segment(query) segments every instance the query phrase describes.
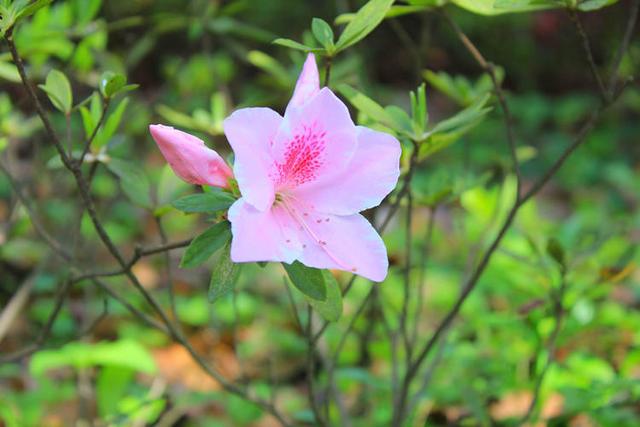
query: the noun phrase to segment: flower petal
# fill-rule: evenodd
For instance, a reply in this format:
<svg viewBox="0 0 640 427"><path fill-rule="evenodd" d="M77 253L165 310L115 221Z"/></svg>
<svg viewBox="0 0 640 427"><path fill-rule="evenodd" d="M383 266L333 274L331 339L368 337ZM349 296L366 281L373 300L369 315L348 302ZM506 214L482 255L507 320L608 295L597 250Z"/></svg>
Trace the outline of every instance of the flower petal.
<svg viewBox="0 0 640 427"><path fill-rule="evenodd" d="M305 224L304 231L299 230L299 238L302 244L302 253L298 259L304 264L310 267L336 269L352 272L377 282L383 281L387 275L388 267L387 252L383 241L371 224L360 214L344 216L321 214L309 211L302 213Z"/></svg>
<svg viewBox="0 0 640 427"><path fill-rule="evenodd" d="M364 127L357 126L358 146L347 168L341 174L334 176L332 180L316 181L303 184L292 191L295 197L302 199L314 206L314 210L341 215L350 215L377 206L395 188L400 172L399 163L401 152L401 146L397 139L391 135Z"/></svg>
<svg viewBox="0 0 640 427"><path fill-rule="evenodd" d="M228 212L228 218L232 225L231 258L233 262L248 262L271 261L292 263L299 255L301 250L301 244L298 239L294 224L286 211L280 205L264 211L260 211L250 204L242 197L232 205Z"/></svg>
<svg viewBox="0 0 640 427"><path fill-rule="evenodd" d="M273 110L266 108L244 108L236 111L223 122L224 131L234 152L234 173L241 192L246 201L259 210L266 211L273 203L275 195L274 185L270 177L270 173L273 167L273 160L270 154L271 143L282 121L282 117Z"/></svg>
<svg viewBox="0 0 640 427"><path fill-rule="evenodd" d="M300 107L313 97L320 90L319 75L314 53L309 53L305 62L301 73L298 79L291 99L286 109Z"/></svg>
<svg viewBox="0 0 640 427"><path fill-rule="evenodd" d="M213 150L206 147L203 141L194 136L168 126L160 125L149 125L150 132L163 155L177 176L189 183L203 185L210 185L225 188L229 186L228 179L234 177L231 169L221 157Z"/></svg>
<svg viewBox="0 0 640 427"><path fill-rule="evenodd" d="M288 110L285 115L284 120L274 140L272 151L272 156L276 163L275 180L277 191L283 191L307 182L324 180L343 170L349 162L357 145L356 128L351 119L347 107L327 88L323 88L311 99L301 107Z"/></svg>

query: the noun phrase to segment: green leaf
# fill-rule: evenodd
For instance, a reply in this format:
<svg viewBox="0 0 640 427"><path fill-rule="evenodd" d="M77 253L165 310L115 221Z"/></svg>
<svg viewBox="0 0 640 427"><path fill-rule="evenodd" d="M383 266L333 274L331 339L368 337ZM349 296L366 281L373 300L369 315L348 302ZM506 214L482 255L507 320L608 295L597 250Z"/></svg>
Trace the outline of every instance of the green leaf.
<svg viewBox="0 0 640 427"><path fill-rule="evenodd" d="M582 11L592 11L608 6L612 5L618 2L620 0L584 0L578 3L578 9Z"/></svg>
<svg viewBox="0 0 640 427"><path fill-rule="evenodd" d="M5 150L8 145L8 138L6 137L0 137L0 153L1 153Z"/></svg>
<svg viewBox="0 0 640 427"><path fill-rule="evenodd" d="M216 262L213 268L208 293L208 299L210 303L213 303L223 296L232 291L239 276L241 264L237 264L232 261L230 255L230 242L224 248Z"/></svg>
<svg viewBox="0 0 640 427"><path fill-rule="evenodd" d="M271 43L278 45L301 51L308 52L321 52L323 49L314 48L295 41L290 39L278 38Z"/></svg>
<svg viewBox="0 0 640 427"><path fill-rule="evenodd" d="M93 143L93 147L97 150L107 145L110 140L113 136L118 128L129 102L129 98L123 98L106 120L103 127L97 135ZM96 124L99 119L94 118Z"/></svg>
<svg viewBox="0 0 640 427"><path fill-rule="evenodd" d="M395 0L371 0L361 8L356 14L351 22L345 27L336 44L336 51L341 51L363 39L381 23L394 1Z"/></svg>
<svg viewBox="0 0 640 427"><path fill-rule="evenodd" d="M127 81L125 75L118 73L114 73L110 71L105 71L102 75L100 79L99 87L102 94L107 98L111 98L126 86Z"/></svg>
<svg viewBox="0 0 640 427"><path fill-rule="evenodd" d="M562 267L566 266L565 261L565 252L563 247L559 241L556 238L552 237L547 241L546 252Z"/></svg>
<svg viewBox="0 0 640 427"><path fill-rule="evenodd" d="M334 45L334 35L331 26L325 21L319 18L312 18L312 32L317 41L329 52L333 51Z"/></svg>
<svg viewBox="0 0 640 427"><path fill-rule="evenodd" d="M18 83L22 80L17 69L13 64L4 61L0 61L0 78L7 80L14 83Z"/></svg>
<svg viewBox="0 0 640 427"><path fill-rule="evenodd" d="M315 268L307 267L298 261L294 261L292 264L282 263L293 285L301 291L305 295L317 301L326 301L327 297L327 286L321 270Z"/></svg>
<svg viewBox="0 0 640 427"><path fill-rule="evenodd" d="M139 164L122 160L121 159L111 158L106 164L107 168L119 178L122 190L129 199L135 204L150 209L153 205L150 193L150 184L148 179L142 170Z"/></svg>
<svg viewBox="0 0 640 427"><path fill-rule="evenodd" d="M328 321L338 321L343 311L342 292L338 283L329 270L322 270L322 274L326 287L326 301L319 301L316 299L311 298L304 294L305 298L312 307L317 311Z"/></svg>
<svg viewBox="0 0 640 427"><path fill-rule="evenodd" d="M221 211L229 208L236 200L231 194L219 190L215 190L210 192L194 194L185 196L171 203L178 210L188 213L205 213Z"/></svg>
<svg viewBox="0 0 640 427"><path fill-rule="evenodd" d="M49 72L44 85L38 85L42 90L46 92L50 100L55 107L66 114L70 113L72 106L72 93L70 84L64 73L54 69Z"/></svg>
<svg viewBox="0 0 640 427"><path fill-rule="evenodd" d="M16 19L22 19L30 16L34 14L39 10L44 7L49 5L54 0L36 0L18 12Z"/></svg>
<svg viewBox="0 0 640 427"><path fill-rule="evenodd" d="M559 0L450 0L456 5L473 13L490 16L508 13L515 13L528 12L562 6Z"/></svg>
<svg viewBox="0 0 640 427"><path fill-rule="evenodd" d="M56 369L70 366L77 369L95 366L114 366L132 369L140 372L153 373L157 370L154 360L147 350L137 341L129 340L119 340L112 342L89 343L81 342L72 342L59 349L39 351L35 353L31 359L29 368L32 375L39 376L51 369Z"/></svg>
<svg viewBox="0 0 640 427"><path fill-rule="evenodd" d="M370 98L350 86L346 84L340 84L337 88L338 92L342 94L354 107L371 118L385 124L389 124L393 122L387 111L380 105Z"/></svg>
<svg viewBox="0 0 640 427"><path fill-rule="evenodd" d="M182 258L180 265L181 268L190 268L197 267L205 261L212 255L226 244L231 238L230 223L227 221L223 221L214 225L195 238L187 248Z"/></svg>

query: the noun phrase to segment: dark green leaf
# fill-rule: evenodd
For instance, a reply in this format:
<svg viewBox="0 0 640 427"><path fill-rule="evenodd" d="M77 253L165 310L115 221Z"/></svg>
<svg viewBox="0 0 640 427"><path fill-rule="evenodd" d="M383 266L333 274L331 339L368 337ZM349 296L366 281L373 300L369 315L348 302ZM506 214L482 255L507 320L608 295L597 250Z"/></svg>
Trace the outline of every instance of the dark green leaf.
<svg viewBox="0 0 640 427"><path fill-rule="evenodd" d="M108 144L118 128L129 102L129 98L123 98L114 110L105 121L104 126L97 135L93 144L95 149L99 149Z"/></svg>
<svg viewBox="0 0 640 427"><path fill-rule="evenodd" d="M561 267L565 267L565 253L563 248L560 242L555 238L551 237L547 242L546 251Z"/></svg>
<svg viewBox="0 0 640 427"><path fill-rule="evenodd" d="M198 266L208 259L209 257L225 245L231 239L230 223L227 221L223 221L214 225L195 238L187 248L182 258L180 265L181 268L190 268Z"/></svg>
<svg viewBox="0 0 640 427"><path fill-rule="evenodd" d="M238 278L241 265L233 262L230 257L230 242L224 248L216 262L213 268L208 293L208 298L209 302L213 303L223 296L232 291Z"/></svg>
<svg viewBox="0 0 640 427"><path fill-rule="evenodd" d="M322 271L318 269L305 266L298 261L294 261L292 264L282 263L292 283L305 295L317 301L326 301L327 297L327 286Z"/></svg>
<svg viewBox="0 0 640 427"><path fill-rule="evenodd" d="M322 274L326 287L326 301L321 301L304 295L309 304L317 311L328 321L338 321L343 311L342 292L338 283L329 270L322 270Z"/></svg>
<svg viewBox="0 0 640 427"><path fill-rule="evenodd" d="M188 213L196 213L215 212L228 209L236 200L231 194L221 191L210 191L212 192L194 194L185 196L171 203L178 210Z"/></svg>

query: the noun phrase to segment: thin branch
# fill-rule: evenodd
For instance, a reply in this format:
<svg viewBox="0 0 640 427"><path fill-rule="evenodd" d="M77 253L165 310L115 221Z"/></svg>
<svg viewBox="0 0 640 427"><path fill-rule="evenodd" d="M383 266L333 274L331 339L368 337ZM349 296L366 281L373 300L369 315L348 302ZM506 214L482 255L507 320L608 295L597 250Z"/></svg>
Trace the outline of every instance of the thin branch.
<svg viewBox="0 0 640 427"><path fill-rule="evenodd" d="M325 76L323 86L325 87L329 87L331 74L332 64L332 60L334 59L330 56L325 57Z"/></svg>
<svg viewBox="0 0 640 427"><path fill-rule="evenodd" d="M49 315L45 324L42 328L35 342L22 349L4 356L0 357L0 364L16 361L33 353L39 350L49 336L52 328L60 312L65 300L71 284L70 280L65 280L62 285L58 290L55 300L55 304L53 309Z"/></svg>
<svg viewBox="0 0 640 427"><path fill-rule="evenodd" d="M171 258L168 249L164 253L164 259L166 268L167 278L167 287L169 299L169 303L172 316L179 326L179 319L177 311L175 299L174 284L174 278L173 271L171 263ZM168 243L167 235L162 224L161 218L157 216L154 216L155 220L161 240L162 245L166 247Z"/></svg>
<svg viewBox="0 0 640 427"><path fill-rule="evenodd" d="M533 397L528 408L519 425L524 425L528 423L533 414L538 402L541 388L547 373L555 358L556 347L559 334L561 330L565 313L563 302L567 284L566 279L566 273L563 268L560 286L554 297L554 311L555 323L554 328L548 340L547 347L547 357L542 370L538 376L534 388Z"/></svg>
<svg viewBox="0 0 640 427"><path fill-rule="evenodd" d="M610 94L605 87L602 77L601 77L594 59L593 53L589 39L584 28L576 10L571 8L568 12L569 16L575 27L581 40L582 46L586 56L590 71L597 84L600 95L605 103L610 100Z"/></svg>
<svg viewBox="0 0 640 427"><path fill-rule="evenodd" d="M621 43L614 59L611 69L609 82L608 86L609 96L613 97L616 90L616 85L618 77L619 69L625 54L627 51L633 36L637 23L640 7L640 0L633 0L625 32Z"/></svg>

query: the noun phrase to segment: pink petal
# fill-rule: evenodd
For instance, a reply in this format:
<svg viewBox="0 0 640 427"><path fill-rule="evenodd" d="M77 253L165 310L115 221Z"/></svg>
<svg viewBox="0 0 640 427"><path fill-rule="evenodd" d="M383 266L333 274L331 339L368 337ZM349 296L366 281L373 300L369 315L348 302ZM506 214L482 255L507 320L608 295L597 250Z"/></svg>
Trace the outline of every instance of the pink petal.
<svg viewBox="0 0 640 427"><path fill-rule="evenodd" d="M224 131L234 152L234 173L241 192L246 201L261 211L267 210L273 203L275 195L274 185L270 175L273 165L273 160L270 153L270 145L282 121L282 117L273 110L266 108L244 108L236 111L223 122Z"/></svg>
<svg viewBox="0 0 640 427"><path fill-rule="evenodd" d="M357 126L358 146L347 168L340 174L329 180L305 183L291 192L294 196L304 200L313 205L315 210L340 215L350 215L377 206L395 188L400 172L399 163L401 152L401 146L396 138L388 134L372 130L365 127Z"/></svg>
<svg viewBox="0 0 640 427"><path fill-rule="evenodd" d="M242 198L232 205L228 212L228 217L232 225L232 233L231 258L233 262L247 262L270 261L291 263L300 255L301 245L294 229L295 225L288 214L280 205L265 211L258 210Z"/></svg>
<svg viewBox="0 0 640 427"><path fill-rule="evenodd" d="M344 216L321 214L304 208L298 214L298 223L302 226L303 230L298 227L299 237L302 247L302 253L298 259L304 264L310 267L336 269L352 272L377 282L383 281L387 275L388 267L388 260L385 246L380 236L367 220L360 214Z"/></svg>
<svg viewBox="0 0 640 427"><path fill-rule="evenodd" d="M286 109L288 110L293 107L300 107L308 101L320 90L319 75L314 54L313 53L309 53L303 67L303 69L298 79L291 99Z"/></svg>
<svg viewBox="0 0 640 427"><path fill-rule="evenodd" d="M214 151L206 147L203 141L194 136L168 126L160 125L149 125L150 133L167 161L177 176L189 183L201 185L207 185L228 188L228 179L234 177L231 169L221 157Z"/></svg>
<svg viewBox="0 0 640 427"><path fill-rule="evenodd" d="M277 191L286 191L308 182L325 180L343 171L350 160L357 146L356 128L351 119L347 107L327 88L323 88L314 97L301 107L288 110L285 115L284 120L273 142L272 156L275 161L274 179Z"/></svg>

